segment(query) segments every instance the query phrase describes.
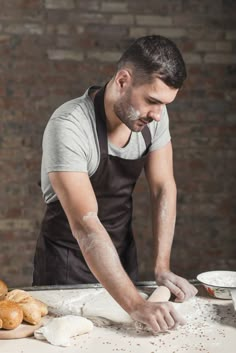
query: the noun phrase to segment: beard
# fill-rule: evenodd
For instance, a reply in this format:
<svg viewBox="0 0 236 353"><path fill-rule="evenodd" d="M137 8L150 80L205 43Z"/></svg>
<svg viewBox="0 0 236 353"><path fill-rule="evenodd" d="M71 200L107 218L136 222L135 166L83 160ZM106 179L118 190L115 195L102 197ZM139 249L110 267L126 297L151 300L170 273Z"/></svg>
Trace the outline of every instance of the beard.
<svg viewBox="0 0 236 353"><path fill-rule="evenodd" d="M125 95L115 102L113 108L116 115L128 128L132 131L138 132L142 130L145 125L143 122L147 123L152 121L152 119L147 117L141 117L141 113L132 106L130 102L131 100L131 89L129 89Z"/></svg>

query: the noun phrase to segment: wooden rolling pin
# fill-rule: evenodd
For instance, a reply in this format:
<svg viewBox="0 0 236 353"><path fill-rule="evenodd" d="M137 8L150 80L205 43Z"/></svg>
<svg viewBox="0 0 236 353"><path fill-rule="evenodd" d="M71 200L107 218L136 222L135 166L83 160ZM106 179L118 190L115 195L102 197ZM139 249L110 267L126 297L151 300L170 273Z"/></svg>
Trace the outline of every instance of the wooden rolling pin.
<svg viewBox="0 0 236 353"><path fill-rule="evenodd" d="M163 286L158 286L154 291L149 297L147 300L147 301L154 302L164 302L169 300L171 296L171 292L170 291L167 287Z"/></svg>

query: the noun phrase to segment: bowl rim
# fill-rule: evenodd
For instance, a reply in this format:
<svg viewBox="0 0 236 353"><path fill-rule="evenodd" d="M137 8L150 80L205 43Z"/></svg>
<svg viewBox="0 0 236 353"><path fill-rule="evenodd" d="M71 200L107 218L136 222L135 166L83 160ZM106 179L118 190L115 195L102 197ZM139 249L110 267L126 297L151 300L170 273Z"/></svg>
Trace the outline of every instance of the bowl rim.
<svg viewBox="0 0 236 353"><path fill-rule="evenodd" d="M198 281L207 286L215 288L233 289L236 289L236 286L227 286L215 285L208 282L202 280L201 277L203 275L211 273L229 273L234 273L236 277L236 271L220 270L213 270L209 271L203 272L197 275L196 277Z"/></svg>

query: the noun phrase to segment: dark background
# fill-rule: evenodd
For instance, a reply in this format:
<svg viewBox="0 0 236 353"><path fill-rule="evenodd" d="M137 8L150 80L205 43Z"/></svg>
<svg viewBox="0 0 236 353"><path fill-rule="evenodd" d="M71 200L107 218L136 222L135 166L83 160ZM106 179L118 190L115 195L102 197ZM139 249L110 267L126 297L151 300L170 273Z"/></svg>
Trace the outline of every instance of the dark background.
<svg viewBox="0 0 236 353"><path fill-rule="evenodd" d="M170 126L174 151L174 167L178 191L177 222L172 257L172 268L179 274L193 279L199 272L217 269L236 270L235 209L235 157L236 57L236 2L232 0L179 0L114 1L96 0L30 0L1 0L0 17L0 183L1 187L0 210L0 277L11 286L30 285L32 278L32 259L44 208L41 192L37 184L40 176L41 142L44 128L52 112L63 102L81 95L89 85L105 83L114 72L115 63L124 49L136 38L148 34L162 34L175 41L181 50L187 65L188 79L174 103L169 106ZM146 183L142 176L137 186L135 196L134 227L138 245L141 280L153 280L152 257L152 240L150 218L149 196Z"/></svg>

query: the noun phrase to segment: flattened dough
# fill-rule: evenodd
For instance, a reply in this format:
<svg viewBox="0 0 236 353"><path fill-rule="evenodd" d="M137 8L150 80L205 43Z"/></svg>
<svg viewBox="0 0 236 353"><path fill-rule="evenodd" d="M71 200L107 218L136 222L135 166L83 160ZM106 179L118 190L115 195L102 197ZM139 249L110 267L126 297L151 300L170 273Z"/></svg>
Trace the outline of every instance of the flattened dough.
<svg viewBox="0 0 236 353"><path fill-rule="evenodd" d="M111 323L122 324L129 324L133 322L132 318L128 314L113 298L107 291L103 291L97 295L95 299L91 298L90 300L86 302L82 308L82 315L87 318L89 318L98 325L102 325ZM143 293L140 293L145 300L147 295ZM99 320L100 317L100 322Z"/></svg>
<svg viewBox="0 0 236 353"><path fill-rule="evenodd" d="M49 342L54 345L61 346L70 346L70 338L74 336L81 335L90 332L93 328L93 323L89 320L85 318L79 316L69 315L65 316L51 319L46 325L40 328L34 332L35 338L40 339L45 339Z"/></svg>

